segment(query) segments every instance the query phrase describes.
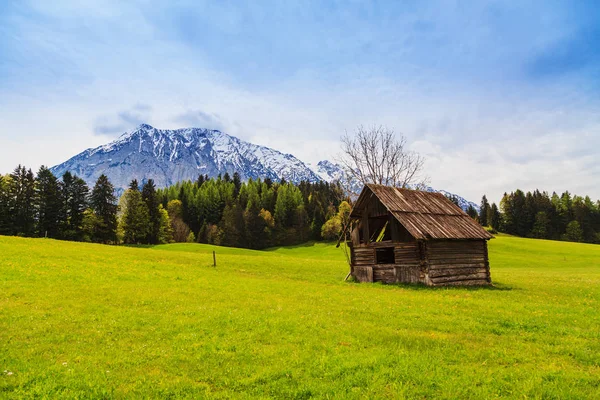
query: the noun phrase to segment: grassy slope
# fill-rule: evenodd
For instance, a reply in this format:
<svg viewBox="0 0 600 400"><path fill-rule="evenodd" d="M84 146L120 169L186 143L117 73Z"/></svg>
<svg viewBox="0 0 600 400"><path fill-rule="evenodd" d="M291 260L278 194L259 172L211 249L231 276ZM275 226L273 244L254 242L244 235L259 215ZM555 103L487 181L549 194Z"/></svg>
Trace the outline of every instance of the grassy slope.
<svg viewBox="0 0 600 400"><path fill-rule="evenodd" d="M600 246L500 237L489 242L494 289L436 289L343 283L347 270L341 250L321 244L261 252L190 244L169 245L146 249L0 237L0 398L18 398L45 395L60 397L179 397L280 397L288 398L325 397L383 397L490 398L495 397L600 398ZM217 250L218 268L212 268L212 249Z"/></svg>

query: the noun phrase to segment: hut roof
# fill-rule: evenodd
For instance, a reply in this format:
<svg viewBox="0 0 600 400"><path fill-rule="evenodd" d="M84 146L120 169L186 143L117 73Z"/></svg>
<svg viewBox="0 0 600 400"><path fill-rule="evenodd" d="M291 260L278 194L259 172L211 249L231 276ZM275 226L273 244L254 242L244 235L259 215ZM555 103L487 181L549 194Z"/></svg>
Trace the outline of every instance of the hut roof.
<svg viewBox="0 0 600 400"><path fill-rule="evenodd" d="M477 239L486 240L493 237L462 210L444 195L440 193L401 189L382 185L368 184L363 189L353 209L351 217L360 218L361 211L374 195L387 209L408 231L416 239Z"/></svg>

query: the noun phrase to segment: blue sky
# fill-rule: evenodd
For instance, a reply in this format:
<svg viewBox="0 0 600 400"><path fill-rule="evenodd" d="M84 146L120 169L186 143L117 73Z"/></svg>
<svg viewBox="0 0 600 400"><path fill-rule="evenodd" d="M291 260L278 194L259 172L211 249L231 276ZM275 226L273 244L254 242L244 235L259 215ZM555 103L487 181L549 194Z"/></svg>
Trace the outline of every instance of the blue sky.
<svg viewBox="0 0 600 400"><path fill-rule="evenodd" d="M0 172L9 172L18 162L36 168L41 164L54 165L85 149L102 144L144 121L160 128L195 126L220 129L246 140L276 148L313 163L339 153L339 136L359 125L384 124L405 135L413 148L427 157L426 171L432 185L478 200L484 192L497 201L504 191L515 189L569 190L600 198L600 149L600 8L591 1L403 1L287 1L261 2L143 1L0 1Z"/></svg>

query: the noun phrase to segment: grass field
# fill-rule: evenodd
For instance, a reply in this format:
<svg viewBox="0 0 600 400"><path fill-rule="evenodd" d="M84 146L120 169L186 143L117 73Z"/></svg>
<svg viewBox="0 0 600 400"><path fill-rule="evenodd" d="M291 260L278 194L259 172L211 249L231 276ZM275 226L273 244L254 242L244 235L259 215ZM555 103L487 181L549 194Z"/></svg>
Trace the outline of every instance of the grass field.
<svg viewBox="0 0 600 400"><path fill-rule="evenodd" d="M490 241L491 272L496 288L474 289L441 289L342 282L348 269L342 252L331 245L317 244L261 252L193 244L177 244L145 248L115 247L48 240L0 237L0 398L114 398L243 397L307 398L312 397L349 398L399 397L418 398L600 398L600 246L500 237ZM217 251L218 267L212 268L212 249Z"/></svg>

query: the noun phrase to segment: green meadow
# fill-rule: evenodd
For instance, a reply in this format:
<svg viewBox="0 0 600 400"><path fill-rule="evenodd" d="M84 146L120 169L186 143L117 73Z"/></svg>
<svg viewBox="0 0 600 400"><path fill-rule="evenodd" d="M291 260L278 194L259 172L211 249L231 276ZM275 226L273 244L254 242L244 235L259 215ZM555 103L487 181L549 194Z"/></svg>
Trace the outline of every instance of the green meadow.
<svg viewBox="0 0 600 400"><path fill-rule="evenodd" d="M600 246L526 239L501 236L489 242L493 288L433 288L343 282L348 271L343 252L329 244L312 244L261 252L194 244L173 244L147 248L117 247L39 239L0 237L0 398L386 398L600 398ZM218 267L212 267L212 250L216 251Z"/></svg>

